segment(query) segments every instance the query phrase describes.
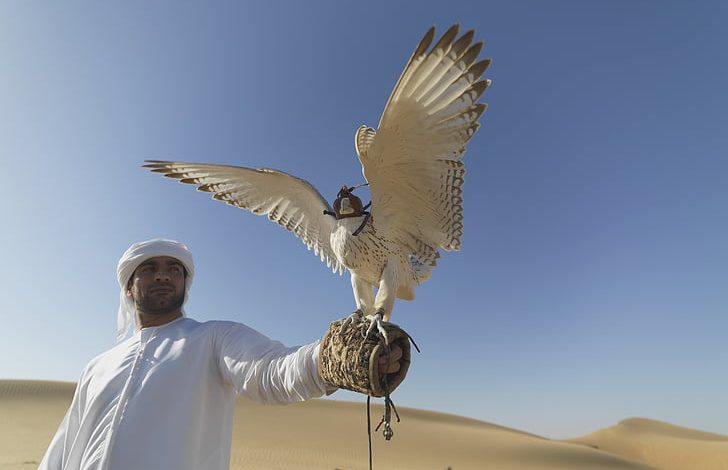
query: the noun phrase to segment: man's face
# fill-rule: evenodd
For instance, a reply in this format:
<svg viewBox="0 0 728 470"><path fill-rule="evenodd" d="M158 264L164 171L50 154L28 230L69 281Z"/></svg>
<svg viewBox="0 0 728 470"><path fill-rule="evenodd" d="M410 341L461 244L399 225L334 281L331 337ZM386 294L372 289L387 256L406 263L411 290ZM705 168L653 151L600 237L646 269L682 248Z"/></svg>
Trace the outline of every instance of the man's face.
<svg viewBox="0 0 728 470"><path fill-rule="evenodd" d="M177 259L166 256L160 256L144 261L134 272L127 287L127 295L131 295L139 312L149 315L162 315L180 309L184 301L185 291L185 270L183 264Z"/></svg>

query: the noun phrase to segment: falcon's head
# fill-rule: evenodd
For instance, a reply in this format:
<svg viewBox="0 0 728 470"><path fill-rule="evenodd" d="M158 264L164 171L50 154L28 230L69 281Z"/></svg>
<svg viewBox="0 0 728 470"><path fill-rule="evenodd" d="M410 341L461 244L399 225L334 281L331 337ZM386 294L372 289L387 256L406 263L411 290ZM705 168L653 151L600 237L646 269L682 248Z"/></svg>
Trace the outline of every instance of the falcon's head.
<svg viewBox="0 0 728 470"><path fill-rule="evenodd" d="M337 219L352 217L359 217L364 215L363 205L361 199L354 195L352 192L354 188L349 188L344 185L339 192L333 206Z"/></svg>

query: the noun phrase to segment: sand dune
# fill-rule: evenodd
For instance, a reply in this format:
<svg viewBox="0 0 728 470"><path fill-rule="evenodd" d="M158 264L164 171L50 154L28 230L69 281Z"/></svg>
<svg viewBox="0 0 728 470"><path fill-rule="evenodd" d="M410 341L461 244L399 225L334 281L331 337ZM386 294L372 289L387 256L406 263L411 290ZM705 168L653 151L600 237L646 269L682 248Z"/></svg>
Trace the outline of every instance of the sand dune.
<svg viewBox="0 0 728 470"><path fill-rule="evenodd" d="M658 421L641 418L633 418L622 421L616 425L569 441L590 446L665 470L728 470L728 436L710 433L681 427Z"/></svg>
<svg viewBox="0 0 728 470"><path fill-rule="evenodd" d="M677 468L694 470L725 467L715 466L720 460L708 451L725 452L728 438L643 420L622 422L612 434L603 430L572 442L554 441L523 432L471 419L433 412L401 408L402 423L396 424L394 440L387 442L377 433L374 444L376 470L395 469L428 469L557 470L632 470L653 468L610 452L659 465L680 461L690 466L664 466L665 470ZM350 470L367 468L366 416L364 403L347 403L319 400L283 407L265 407L240 399L236 415L231 468L276 470L303 469L332 469ZM69 383L22 381L0 381L0 470L35 469L71 399L74 385ZM654 451L670 457L661 461L658 455L651 455L651 460L643 459L645 452L623 452L632 437L637 447L647 445L644 436L649 436L651 443L672 438L672 449L653 447ZM381 413L381 406L373 410L374 421ZM664 431L653 435L654 430Z"/></svg>

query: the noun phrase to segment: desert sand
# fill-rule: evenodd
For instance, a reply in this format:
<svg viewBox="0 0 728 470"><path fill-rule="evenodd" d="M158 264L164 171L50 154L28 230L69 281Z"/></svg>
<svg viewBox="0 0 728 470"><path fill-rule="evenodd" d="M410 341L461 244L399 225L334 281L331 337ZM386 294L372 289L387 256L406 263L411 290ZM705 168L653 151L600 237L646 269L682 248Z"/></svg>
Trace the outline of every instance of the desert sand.
<svg viewBox="0 0 728 470"><path fill-rule="evenodd" d="M644 418L632 418L620 422L616 425L570 441L590 446L665 470L728 470L728 436L704 432Z"/></svg>
<svg viewBox="0 0 728 470"><path fill-rule="evenodd" d="M693 470L708 469L728 469L728 437L694 431L648 420L627 420L616 426L570 441L555 441L516 430L458 416L400 407L401 422L395 424L395 437L387 443L378 432L374 438L374 468L378 470L393 469L422 469L563 470L616 470L660 468ZM258 405L240 398L236 411L231 464L232 469L332 469L351 470L368 468L365 402L353 403L318 400L281 407ZM71 399L74 388L73 383L0 380L0 470L36 468ZM375 425L381 415L381 406L374 406L372 417Z"/></svg>

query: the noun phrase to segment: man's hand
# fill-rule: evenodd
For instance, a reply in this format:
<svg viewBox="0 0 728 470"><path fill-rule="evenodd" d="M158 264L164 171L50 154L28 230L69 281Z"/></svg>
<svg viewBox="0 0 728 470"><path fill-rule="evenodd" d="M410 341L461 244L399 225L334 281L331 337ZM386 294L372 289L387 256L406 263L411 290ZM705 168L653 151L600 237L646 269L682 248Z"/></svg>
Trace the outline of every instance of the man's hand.
<svg viewBox="0 0 728 470"><path fill-rule="evenodd" d="M402 350L400 346L395 343L391 346L389 354L383 353L379 355L378 362L380 378L385 375L398 372L400 369L400 361L402 357Z"/></svg>

